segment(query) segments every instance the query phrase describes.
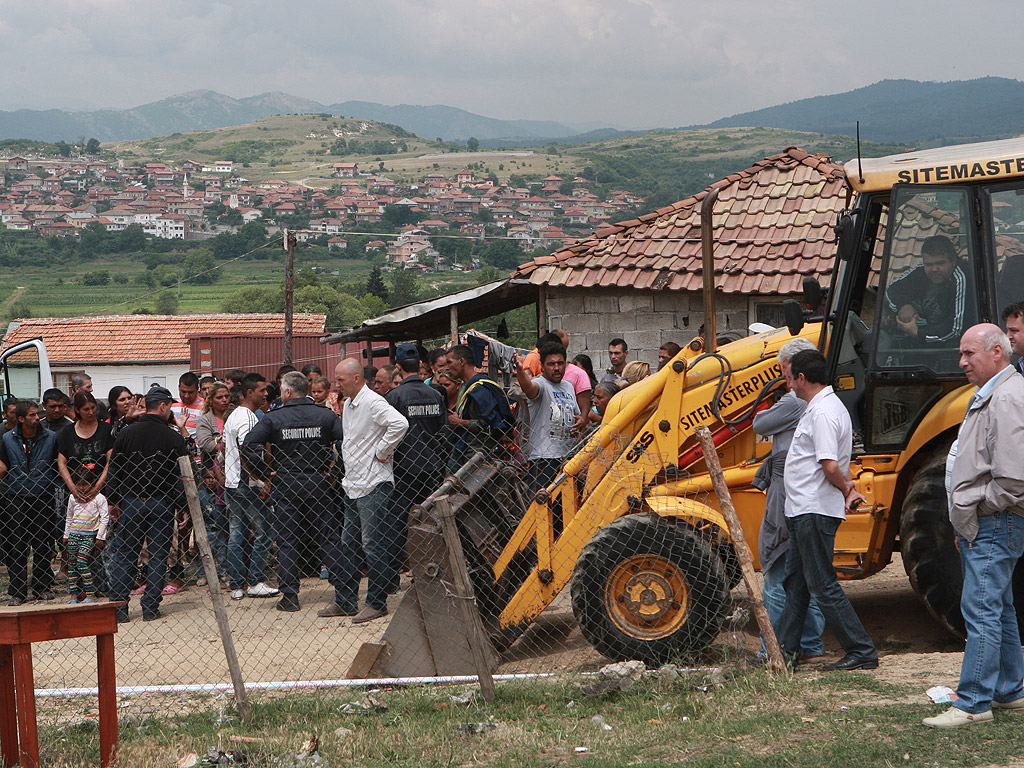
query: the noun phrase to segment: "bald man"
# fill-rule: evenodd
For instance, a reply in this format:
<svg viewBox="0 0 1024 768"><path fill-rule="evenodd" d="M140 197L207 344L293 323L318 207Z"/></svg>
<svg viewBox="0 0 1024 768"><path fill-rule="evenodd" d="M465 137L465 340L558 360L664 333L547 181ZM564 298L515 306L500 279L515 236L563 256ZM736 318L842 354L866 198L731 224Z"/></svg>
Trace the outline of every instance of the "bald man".
<svg viewBox="0 0 1024 768"><path fill-rule="evenodd" d="M321 612L322 616L352 616L352 624L361 624L387 615L387 595L397 577L393 559L394 540L398 533L398 521L393 518L392 496L394 489L393 456L409 427L408 419L365 384L361 362L348 357L339 363L335 370L338 388L345 399L342 414L343 430L342 451L345 473L342 483L345 493L345 511L342 532L344 563L341 585L336 591L336 604ZM357 610L361 554L365 556L368 583L365 604L362 610Z"/></svg>
<svg viewBox="0 0 1024 768"><path fill-rule="evenodd" d="M989 323L971 326L961 337L959 365L975 389L947 461L947 491L950 501L950 519L954 529L963 573L961 608L968 634L956 700L948 711L922 721L929 727L954 728L993 720L992 709L1024 711L1024 661L1013 599L1012 575L1024 548L1024 467L1019 458L1024 440L1024 379L1016 373L1010 362L1010 341L1000 328Z"/></svg>

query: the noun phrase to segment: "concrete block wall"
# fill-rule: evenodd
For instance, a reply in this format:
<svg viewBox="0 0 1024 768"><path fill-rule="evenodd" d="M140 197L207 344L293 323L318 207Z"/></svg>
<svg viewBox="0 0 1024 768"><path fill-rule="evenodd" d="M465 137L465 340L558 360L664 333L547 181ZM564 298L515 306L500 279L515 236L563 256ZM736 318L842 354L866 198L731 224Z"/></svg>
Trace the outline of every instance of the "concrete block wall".
<svg viewBox="0 0 1024 768"><path fill-rule="evenodd" d="M630 351L629 359L643 360L656 367L658 350L662 343L672 341L683 346L695 336L704 319L703 296L698 292L626 292L619 289L570 289L548 288L547 295L548 328L563 328L570 336L569 357L582 353L590 356L599 375L608 366L607 345L611 339L618 337L626 341ZM748 327L748 302L745 296L718 294L716 304L716 323L719 331Z"/></svg>

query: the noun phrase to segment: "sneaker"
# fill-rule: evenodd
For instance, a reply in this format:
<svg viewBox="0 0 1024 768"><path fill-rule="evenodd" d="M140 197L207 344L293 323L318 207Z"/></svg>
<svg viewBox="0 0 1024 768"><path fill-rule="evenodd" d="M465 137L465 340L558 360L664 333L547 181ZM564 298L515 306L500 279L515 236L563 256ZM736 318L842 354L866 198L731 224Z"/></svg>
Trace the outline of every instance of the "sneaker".
<svg viewBox="0 0 1024 768"><path fill-rule="evenodd" d="M342 606L335 602L333 602L326 607L317 611L317 617L338 617L357 616L357 610L353 608L347 608Z"/></svg>
<svg viewBox="0 0 1024 768"><path fill-rule="evenodd" d="M255 585L248 588L246 594L250 597L256 597L260 598L277 596L281 593L278 589L270 587L264 582L260 582Z"/></svg>
<svg viewBox="0 0 1024 768"><path fill-rule="evenodd" d="M71 597L68 601L68 604L77 604L84 601L80 599L78 595L77 594L72 596Z"/></svg>
<svg viewBox="0 0 1024 768"><path fill-rule="evenodd" d="M130 622L130 618L127 606L120 606L115 609L116 617L116 622L119 624L126 623Z"/></svg>
<svg viewBox="0 0 1024 768"><path fill-rule="evenodd" d="M237 601L242 600L245 596L245 591L241 589L236 589L231 591L231 599Z"/></svg>
<svg viewBox="0 0 1024 768"><path fill-rule="evenodd" d="M989 722L993 720L992 710L973 714L954 707L952 707L946 711L936 716L924 718L922 722L929 727L947 729L984 722Z"/></svg>
<svg viewBox="0 0 1024 768"><path fill-rule="evenodd" d="M1022 697L1011 701L1005 702L992 701L990 706L994 709L1017 711L1024 710L1024 697Z"/></svg>
<svg viewBox="0 0 1024 768"><path fill-rule="evenodd" d="M80 600L79 602L83 604L87 604L98 603L99 599L96 597L87 597Z"/></svg>
<svg viewBox="0 0 1024 768"><path fill-rule="evenodd" d="M144 622L148 622L157 620L162 618L162 614L159 609L155 609L152 611L144 611L142 617Z"/></svg>
<svg viewBox="0 0 1024 768"><path fill-rule="evenodd" d="M296 594L283 594L276 606L277 610L287 612L296 612L300 610L300 605L298 597Z"/></svg>
<svg viewBox="0 0 1024 768"><path fill-rule="evenodd" d="M368 606L364 606L362 610L353 617L352 622L353 625L358 624L365 623L387 615L388 612L386 608L381 609Z"/></svg>

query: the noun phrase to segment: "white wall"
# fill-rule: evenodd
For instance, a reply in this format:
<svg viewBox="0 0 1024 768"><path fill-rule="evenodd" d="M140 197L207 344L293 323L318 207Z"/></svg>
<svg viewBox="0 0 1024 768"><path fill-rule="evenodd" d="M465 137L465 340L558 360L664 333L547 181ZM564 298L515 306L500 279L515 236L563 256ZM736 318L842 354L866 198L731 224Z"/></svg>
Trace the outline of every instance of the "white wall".
<svg viewBox="0 0 1024 768"><path fill-rule="evenodd" d="M187 362L168 364L126 365L99 365L85 366L84 370L93 379L93 394L98 399L106 400L109 390L116 385L126 386L134 393L144 394L154 382L166 387L176 396L178 379L181 375L189 370ZM66 378L58 375L62 372L79 372L84 369L80 367L54 365L53 370L56 382Z"/></svg>

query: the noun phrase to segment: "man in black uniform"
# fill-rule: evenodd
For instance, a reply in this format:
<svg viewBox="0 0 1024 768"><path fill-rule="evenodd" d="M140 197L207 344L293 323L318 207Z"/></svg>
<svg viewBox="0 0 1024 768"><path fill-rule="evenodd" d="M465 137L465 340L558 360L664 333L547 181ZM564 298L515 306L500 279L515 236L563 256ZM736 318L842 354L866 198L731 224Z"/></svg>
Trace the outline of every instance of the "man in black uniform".
<svg viewBox="0 0 1024 768"><path fill-rule="evenodd" d="M440 430L447 424L447 410L444 397L436 390L425 384L419 374L420 362L419 352L414 344L402 343L396 349L396 362L403 375L401 383L386 393L385 399L409 421L409 429L395 452L394 462L395 490L392 497L393 511L391 517L397 527L392 540L395 576L403 570L408 512L410 507L421 502L441 484L447 461L439 437Z"/></svg>
<svg viewBox="0 0 1024 768"><path fill-rule="evenodd" d="M174 508L185 508L184 490L177 461L178 457L187 455L184 437L168 424L173 396L165 387L153 386L145 396L146 413L120 431L113 445L109 472L104 491L111 505L120 507L112 557L109 596L112 601L124 601L127 605L117 608L117 621L129 621L128 607L142 541L148 542L149 562L146 588L141 600L143 621L151 621L161 617L159 609L174 521Z"/></svg>
<svg viewBox="0 0 1024 768"><path fill-rule="evenodd" d="M281 377L281 407L270 411L247 433L242 446L243 457L251 473L266 484L275 506L274 530L279 550L278 584L282 596L276 607L282 611L298 611L300 579L297 545L299 530L313 526L319 530L323 562L327 568L331 584L337 589L341 572L341 547L340 530L333 502L333 494L328 481L334 442L342 439L342 420L331 410L317 406L308 395L308 379L299 372L291 371ZM272 444L272 465L268 467L264 445Z"/></svg>

